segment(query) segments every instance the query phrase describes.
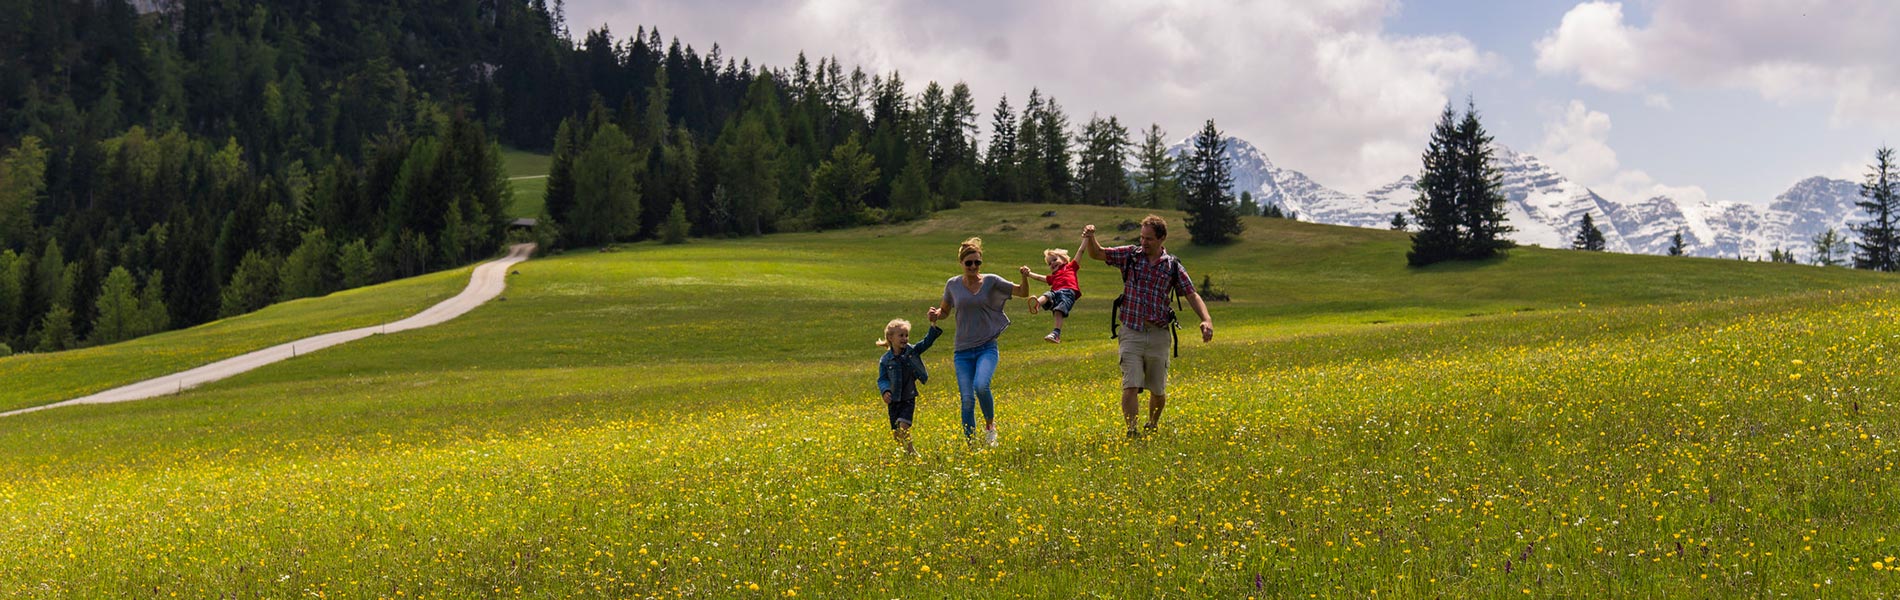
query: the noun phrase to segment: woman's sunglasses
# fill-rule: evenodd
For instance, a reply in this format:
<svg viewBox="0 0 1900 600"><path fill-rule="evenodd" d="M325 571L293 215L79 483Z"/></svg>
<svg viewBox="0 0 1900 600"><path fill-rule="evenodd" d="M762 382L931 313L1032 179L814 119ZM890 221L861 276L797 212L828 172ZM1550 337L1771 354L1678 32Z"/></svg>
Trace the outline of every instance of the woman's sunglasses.
<svg viewBox="0 0 1900 600"><path fill-rule="evenodd" d="M967 267L974 267L981 266L984 262L980 260L967 260L963 261L963 265Z"/></svg>

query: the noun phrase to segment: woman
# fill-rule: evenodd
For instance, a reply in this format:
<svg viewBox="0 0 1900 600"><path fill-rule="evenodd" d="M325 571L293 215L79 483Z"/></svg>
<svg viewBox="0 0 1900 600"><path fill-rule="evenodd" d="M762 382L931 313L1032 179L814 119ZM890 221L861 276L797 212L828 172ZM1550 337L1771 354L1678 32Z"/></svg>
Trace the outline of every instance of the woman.
<svg viewBox="0 0 1900 600"><path fill-rule="evenodd" d="M947 281L941 304L930 311L933 319L942 319L957 311L954 359L961 402L961 416L966 439L974 439L974 408L980 403L985 421L985 442L991 446L997 444L991 383L999 358L996 340L1011 323L1003 311L1011 297L1027 298L1027 287L1017 286L1001 276L980 273L983 249L981 238L973 237L961 243L957 255L963 273Z"/></svg>

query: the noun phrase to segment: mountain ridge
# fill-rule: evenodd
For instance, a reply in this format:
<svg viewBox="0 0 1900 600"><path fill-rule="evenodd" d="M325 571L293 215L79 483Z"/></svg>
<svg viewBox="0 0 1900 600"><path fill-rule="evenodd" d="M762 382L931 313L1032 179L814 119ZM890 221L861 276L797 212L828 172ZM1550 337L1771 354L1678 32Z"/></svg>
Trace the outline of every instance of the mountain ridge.
<svg viewBox="0 0 1900 600"><path fill-rule="evenodd" d="M1818 176L1801 179L1767 205L1717 201L1687 201L1661 195L1638 199L1610 199L1567 177L1535 156L1498 145L1494 161L1502 177L1509 225L1517 229L1510 238L1521 244L1557 248L1568 247L1583 214L1590 213L1604 234L1606 250L1619 253L1666 254L1677 231L1683 234L1686 255L1763 260L1775 249L1798 252L1803 260L1811 259L1811 239L1831 227L1845 237L1858 217L1858 183ZM1233 166L1234 193L1251 192L1259 205L1276 204L1305 221L1370 228L1388 228L1393 214L1409 211L1414 195L1414 174L1356 195L1329 188L1301 172L1277 165L1248 141L1228 135L1226 152ZM1169 154L1179 157L1192 152L1192 137L1170 146Z"/></svg>

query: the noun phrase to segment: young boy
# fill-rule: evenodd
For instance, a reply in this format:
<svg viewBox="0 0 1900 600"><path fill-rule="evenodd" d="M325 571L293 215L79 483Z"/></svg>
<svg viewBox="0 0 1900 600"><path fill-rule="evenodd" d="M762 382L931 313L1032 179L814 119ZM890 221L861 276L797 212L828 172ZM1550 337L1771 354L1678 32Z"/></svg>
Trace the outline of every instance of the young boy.
<svg viewBox="0 0 1900 600"><path fill-rule="evenodd" d="M1046 276L1037 274L1025 265L1019 269L1025 278L1023 285L1030 279L1046 282L1052 291L1030 299L1030 313L1035 313L1038 309L1047 310L1053 313L1053 330L1043 339L1052 343L1060 343L1063 324L1080 295L1077 273L1080 263L1071 259L1068 251L1061 249L1044 250L1045 262L1052 271Z"/></svg>
<svg viewBox="0 0 1900 600"><path fill-rule="evenodd" d="M914 346L909 343L911 323L902 319L894 319L886 325L883 339L878 340L877 345L890 349L880 358L878 385L887 410L894 439L910 454L916 453L910 438L910 431L918 392L917 384L927 382L928 377L921 355L930 348L943 331L936 325L933 312L932 324L925 338Z"/></svg>

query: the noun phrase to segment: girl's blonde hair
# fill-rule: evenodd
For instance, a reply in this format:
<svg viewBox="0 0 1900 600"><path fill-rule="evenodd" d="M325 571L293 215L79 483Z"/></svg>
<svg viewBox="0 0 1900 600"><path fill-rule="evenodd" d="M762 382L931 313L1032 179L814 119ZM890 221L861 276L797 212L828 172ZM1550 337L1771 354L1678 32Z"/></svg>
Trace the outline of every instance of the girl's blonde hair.
<svg viewBox="0 0 1900 600"><path fill-rule="evenodd" d="M958 255L958 260L961 260L971 254L979 254L983 252L981 237L971 237L960 244Z"/></svg>
<svg viewBox="0 0 1900 600"><path fill-rule="evenodd" d="M1060 257L1063 263L1065 264L1071 261L1069 253L1066 249L1046 249L1044 252L1046 262L1050 256Z"/></svg>
<svg viewBox="0 0 1900 600"><path fill-rule="evenodd" d="M908 332L912 329L912 325L909 321L899 318L890 321L885 327L883 337L876 341L877 347L889 347L889 339L893 333L900 330Z"/></svg>

